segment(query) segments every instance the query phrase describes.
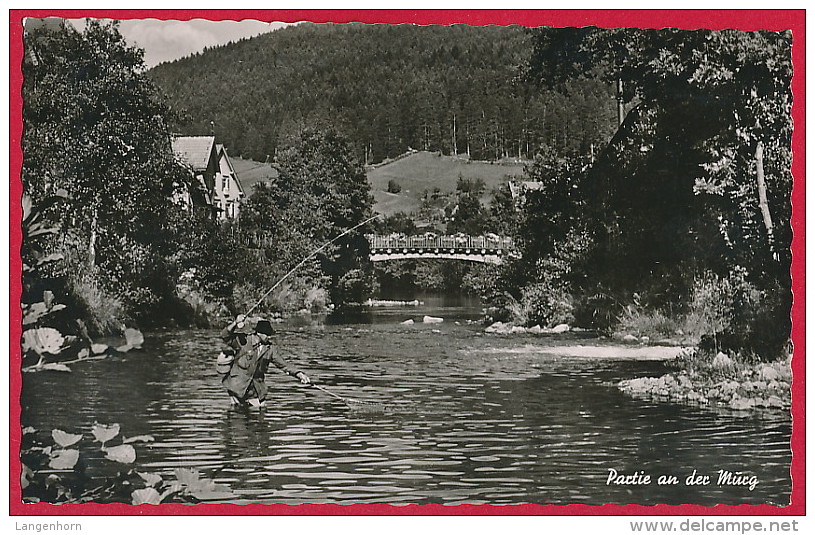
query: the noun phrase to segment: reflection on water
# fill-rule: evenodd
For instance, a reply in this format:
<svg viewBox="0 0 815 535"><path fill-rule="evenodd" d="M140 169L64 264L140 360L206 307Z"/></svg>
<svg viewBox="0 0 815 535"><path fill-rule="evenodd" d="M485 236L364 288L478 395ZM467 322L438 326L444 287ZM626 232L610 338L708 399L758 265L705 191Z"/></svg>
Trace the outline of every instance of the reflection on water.
<svg viewBox="0 0 815 535"><path fill-rule="evenodd" d="M148 335L144 350L120 358L77 365L73 374L26 374L23 396L23 423L46 432L53 428L88 434L93 422L120 423L125 435L151 434L156 442L138 447L139 467L165 474L180 466L197 467L205 476L230 485L244 503L469 503L602 504L607 503L788 504L790 489L790 420L782 415L746 417L695 408L658 405L625 397L613 386L619 379L664 373L661 362L566 358L535 350L564 341L522 335L509 337L483 335L480 327L466 323L480 312L472 306L447 307L431 302L422 307L378 310L367 324L328 321L324 325L280 328L280 349L317 382L338 395L380 403L384 411L358 411L317 389L307 389L283 374L269 376L269 406L261 412L231 409L218 383L213 361L220 344L213 330ZM694 471L716 477L718 469L757 475L757 488L716 486L687 487L683 480ZM607 486L608 470L679 476L680 485ZM403 319L421 319L424 314L445 317L443 324L398 325Z"/></svg>

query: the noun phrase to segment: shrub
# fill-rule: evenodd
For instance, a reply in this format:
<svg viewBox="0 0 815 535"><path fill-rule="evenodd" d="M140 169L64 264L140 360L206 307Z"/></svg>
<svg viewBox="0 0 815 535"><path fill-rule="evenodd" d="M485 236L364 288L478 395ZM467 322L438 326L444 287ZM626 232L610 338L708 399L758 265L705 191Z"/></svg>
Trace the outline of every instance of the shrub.
<svg viewBox="0 0 815 535"><path fill-rule="evenodd" d="M374 276L366 273L362 270L358 269L352 269L345 273L339 280L335 291L337 302L341 304L350 303L360 303L372 296L376 288L376 280Z"/></svg>
<svg viewBox="0 0 815 535"><path fill-rule="evenodd" d="M317 286L312 286L312 288L307 291L304 298L304 308L314 313L317 313L325 311L330 302L328 291L324 288Z"/></svg>
<svg viewBox="0 0 815 535"><path fill-rule="evenodd" d="M388 181L387 188L387 192L394 194L396 194L400 193L402 188L401 187L395 180L392 179Z"/></svg>
<svg viewBox="0 0 815 535"><path fill-rule="evenodd" d="M28 503L44 502L57 504L74 503L126 503L135 505L173 502L184 503L196 503L206 500L227 500L235 496L229 487L201 477L201 473L194 469L178 468L174 470L175 479L168 480L158 474L141 470L136 466L137 450L132 444L154 442L154 436L142 435L126 438L120 434L120 424L103 425L96 423L90 431L95 440L89 444L85 432L74 434L57 429L52 430L48 439L43 440L37 430L30 428L23 429L20 456L22 466L20 482L24 501ZM102 453L107 463L91 471L86 470L86 460L93 457L100 458Z"/></svg>
<svg viewBox="0 0 815 535"><path fill-rule="evenodd" d="M618 303L609 293L599 290L592 293L584 294L575 298L573 314L575 318L575 324L578 326L591 328L608 333L617 321L619 307Z"/></svg>
<svg viewBox="0 0 815 535"><path fill-rule="evenodd" d="M91 334L104 335L121 332L128 317L124 303L117 297L106 292L91 274L86 272L74 274L68 278L68 286L71 301L70 305L75 309L75 315L84 319Z"/></svg>
<svg viewBox="0 0 815 535"><path fill-rule="evenodd" d="M296 279L287 281L280 285L264 298L262 303L255 308L255 313L290 314L303 309L315 312L320 312L325 310L329 304L328 290L318 282ZM230 302L230 307L234 314L245 313L252 308L269 289L250 282L242 282L235 285Z"/></svg>
<svg viewBox="0 0 815 535"><path fill-rule="evenodd" d="M711 277L709 282L703 282L700 287L705 290L710 286L709 292L699 291L705 298L698 301L708 306L697 305L695 314L704 318L707 310L711 308L724 316L716 325L701 337L699 349L714 353L722 351L750 360L772 360L785 356L790 335L791 323L790 319L791 291L778 281L752 281L745 269L737 267L730 272L726 278ZM722 305L714 304L721 299Z"/></svg>
<svg viewBox="0 0 815 535"><path fill-rule="evenodd" d="M648 310L636 302L623 308L623 312L618 316L618 330L639 336L646 335L651 337L660 336L670 336L682 331L680 326L677 320L664 314L661 310Z"/></svg>
<svg viewBox="0 0 815 535"><path fill-rule="evenodd" d="M229 311L222 299L217 298L209 294L205 289L197 277L197 270L192 268L182 273L176 286L179 299L189 306L193 324L199 327L206 327L210 326L215 318L230 315Z"/></svg>
<svg viewBox="0 0 815 535"><path fill-rule="evenodd" d="M515 323L530 325L552 326L564 323L572 323L574 319L573 315L572 299L568 289L559 284L553 284L547 282L529 284L522 289L522 296L520 300L509 299L506 306Z"/></svg>
<svg viewBox="0 0 815 535"><path fill-rule="evenodd" d="M246 312L258 301L265 291L265 290L250 282L239 282L234 286L230 302L231 311L235 315ZM265 304L260 304L260 310L266 310Z"/></svg>
<svg viewBox="0 0 815 535"><path fill-rule="evenodd" d="M523 289L523 303L528 315L527 323L549 326L565 323L573 323L574 319L573 312L573 303L571 295L567 288L562 284L552 284L545 282L529 285Z"/></svg>
<svg viewBox="0 0 815 535"><path fill-rule="evenodd" d="M745 299L750 300L753 292L744 279L743 272L737 271L724 278L708 271L694 280L689 308L684 320L684 330L698 341L705 336L715 336L724 332L730 328L734 318L734 304Z"/></svg>

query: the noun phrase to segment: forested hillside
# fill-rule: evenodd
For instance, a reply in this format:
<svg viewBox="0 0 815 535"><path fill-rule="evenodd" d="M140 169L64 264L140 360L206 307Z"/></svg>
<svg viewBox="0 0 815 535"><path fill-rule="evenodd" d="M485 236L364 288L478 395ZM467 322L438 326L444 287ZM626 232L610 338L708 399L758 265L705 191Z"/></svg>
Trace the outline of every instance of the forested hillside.
<svg viewBox="0 0 815 535"><path fill-rule="evenodd" d="M497 27L336 24L305 24L208 50L203 53L154 68L150 73L177 114L173 128L186 134L216 133L232 154L264 162L308 127L334 126L349 139L359 160L372 164L403 153L410 148L470 155L472 159L531 158L542 143L561 153L588 153L596 146L607 143L615 127L615 102L612 88L606 82L581 80L556 91L540 91L519 80L532 52L532 30L520 27Z"/></svg>

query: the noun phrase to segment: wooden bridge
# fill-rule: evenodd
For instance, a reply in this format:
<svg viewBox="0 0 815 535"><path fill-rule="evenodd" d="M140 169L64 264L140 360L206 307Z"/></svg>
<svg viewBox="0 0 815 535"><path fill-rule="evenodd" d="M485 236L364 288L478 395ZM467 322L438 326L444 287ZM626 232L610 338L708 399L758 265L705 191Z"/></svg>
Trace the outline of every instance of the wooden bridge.
<svg viewBox="0 0 815 535"><path fill-rule="evenodd" d="M374 262L407 259L451 259L496 264L501 264L505 257L513 253L514 249L514 244L511 238L489 234L482 236L468 236L463 234L438 236L431 234L419 236L407 236L398 234L384 235L372 235L366 235L370 246L370 260Z"/></svg>

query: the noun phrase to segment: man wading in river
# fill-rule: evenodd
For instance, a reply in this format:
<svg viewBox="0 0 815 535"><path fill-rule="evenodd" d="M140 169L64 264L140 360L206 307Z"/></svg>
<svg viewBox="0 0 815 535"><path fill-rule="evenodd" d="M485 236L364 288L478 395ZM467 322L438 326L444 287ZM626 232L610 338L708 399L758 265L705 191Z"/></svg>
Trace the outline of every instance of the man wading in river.
<svg viewBox="0 0 815 535"><path fill-rule="evenodd" d="M231 397L232 403L236 405L247 405L255 407L262 407L267 393L264 377L270 362L286 373L299 379L302 384L310 385L310 380L306 374L291 366L277 354L271 340L272 330L271 323L261 318L240 315L222 331L221 336L231 349L218 356L217 368L222 377L222 383Z"/></svg>

